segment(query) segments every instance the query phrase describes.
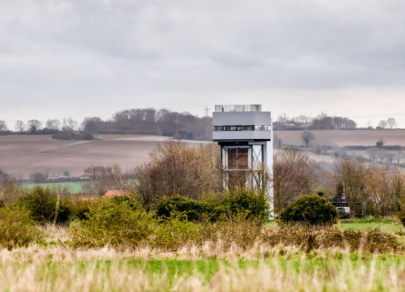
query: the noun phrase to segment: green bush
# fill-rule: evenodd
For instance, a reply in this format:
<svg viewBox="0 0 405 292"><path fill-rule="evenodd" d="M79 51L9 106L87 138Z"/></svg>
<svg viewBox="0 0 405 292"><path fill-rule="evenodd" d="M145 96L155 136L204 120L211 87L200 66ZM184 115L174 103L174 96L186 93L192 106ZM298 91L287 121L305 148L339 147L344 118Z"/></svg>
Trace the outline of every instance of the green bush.
<svg viewBox="0 0 405 292"><path fill-rule="evenodd" d="M93 204L89 206L89 210L84 220L76 220L72 222L69 229L72 235L72 239L71 244L75 247L87 246L88 247L102 247L106 245L110 245L114 247L134 248L140 244L147 242L148 237L154 232L157 222L152 215L133 207L129 201L125 200L109 199L104 198L99 200L97 204Z"/></svg>
<svg viewBox="0 0 405 292"><path fill-rule="evenodd" d="M159 203L156 214L162 219L171 217L172 212L179 212L184 214L183 218L189 221L197 222L206 217L210 218L211 221L217 221L223 218L227 218L247 211L247 219L252 218L257 218L263 221L269 217L269 208L266 199L263 195L257 195L252 191L240 191L235 194L231 194L229 193L223 197L221 201L216 204L205 202L190 200L190 199L178 196L163 200Z"/></svg>
<svg viewBox="0 0 405 292"><path fill-rule="evenodd" d="M223 203L215 207L212 213L212 218L218 219L222 216L228 216L226 217L234 216L240 213L246 212L247 214L246 219L255 218L264 221L268 220L269 216L269 206L266 199L265 195L256 194L252 191L241 190L233 195L229 193L225 197Z"/></svg>
<svg viewBox="0 0 405 292"><path fill-rule="evenodd" d="M338 214L337 210L329 201L324 198L320 197L316 195L309 195L293 200L280 214L279 219L280 223L303 222L312 225L318 225L325 224L327 225L336 223L338 219Z"/></svg>
<svg viewBox="0 0 405 292"><path fill-rule="evenodd" d="M118 205L124 204L128 204L129 207L134 211L144 211L144 210L141 204L134 198L130 198L126 196L115 196L110 199L111 201L111 203Z"/></svg>
<svg viewBox="0 0 405 292"><path fill-rule="evenodd" d="M172 212L178 212L184 214L181 216L182 220L195 221L201 221L204 214L209 216L212 212L214 210L214 206L211 204L200 202L195 201L184 197L176 196L169 199L165 199L160 202L157 208L156 215L162 219L166 219L172 217Z"/></svg>
<svg viewBox="0 0 405 292"><path fill-rule="evenodd" d="M176 250L188 245L201 246L208 242L214 242L220 244L222 249L229 249L232 245L244 248L252 247L260 235L262 228L262 221L256 218L247 219L248 212L241 212L236 215L228 217L224 217L220 220L216 222L211 222L208 217L202 216L201 222L191 222L186 220L184 213L172 212L171 217L163 221L156 230L154 235L151 239L152 246L167 250Z"/></svg>
<svg viewBox="0 0 405 292"><path fill-rule="evenodd" d="M41 231L36 227L35 222L31 218L28 211L23 208L11 208L7 206L3 206L0 210L0 248L7 248L9 251L15 247L24 247L28 246L32 242L41 239L43 235Z"/></svg>
<svg viewBox="0 0 405 292"><path fill-rule="evenodd" d="M200 234L200 226L192 222L187 221L186 214L177 212L172 212L171 217L164 220L155 231L155 237L152 244L156 247L161 248L168 250L173 250L185 245L191 242L195 242L198 238Z"/></svg>
<svg viewBox="0 0 405 292"><path fill-rule="evenodd" d="M42 224L54 221L58 198L58 196L55 190L49 188L45 188L38 186L31 190L24 192L18 199L16 204L20 207L23 207L30 212L32 219L38 223ZM67 222L70 218L71 214L71 208L72 204L69 196L65 196L60 198L58 212L57 223L63 223Z"/></svg>

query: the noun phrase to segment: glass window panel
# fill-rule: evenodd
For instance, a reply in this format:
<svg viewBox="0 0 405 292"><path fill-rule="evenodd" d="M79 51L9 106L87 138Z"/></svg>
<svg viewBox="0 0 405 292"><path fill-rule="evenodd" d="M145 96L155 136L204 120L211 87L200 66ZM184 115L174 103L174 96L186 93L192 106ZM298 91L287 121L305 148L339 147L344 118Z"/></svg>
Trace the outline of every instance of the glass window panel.
<svg viewBox="0 0 405 292"><path fill-rule="evenodd" d="M250 169L250 150L249 152L250 147L226 147L226 154L224 158L223 156L223 162L224 164L226 160L227 169L233 169L237 170Z"/></svg>
<svg viewBox="0 0 405 292"><path fill-rule="evenodd" d="M249 148L246 147L246 148L239 147L238 150L238 169L249 169Z"/></svg>
<svg viewBox="0 0 405 292"><path fill-rule="evenodd" d="M214 126L214 131L222 131L223 127L221 126Z"/></svg>
<svg viewBox="0 0 405 292"><path fill-rule="evenodd" d="M261 126L256 126L256 130L259 131L264 131L264 126L260 125Z"/></svg>

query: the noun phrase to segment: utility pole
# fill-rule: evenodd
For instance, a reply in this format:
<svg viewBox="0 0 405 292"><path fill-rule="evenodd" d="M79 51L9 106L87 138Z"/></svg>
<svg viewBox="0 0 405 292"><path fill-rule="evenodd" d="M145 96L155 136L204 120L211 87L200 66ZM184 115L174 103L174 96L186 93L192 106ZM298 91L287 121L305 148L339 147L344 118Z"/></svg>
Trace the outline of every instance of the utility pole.
<svg viewBox="0 0 405 292"><path fill-rule="evenodd" d="M210 110L207 105L205 109L204 108L205 113L205 117L209 117L209 112Z"/></svg>

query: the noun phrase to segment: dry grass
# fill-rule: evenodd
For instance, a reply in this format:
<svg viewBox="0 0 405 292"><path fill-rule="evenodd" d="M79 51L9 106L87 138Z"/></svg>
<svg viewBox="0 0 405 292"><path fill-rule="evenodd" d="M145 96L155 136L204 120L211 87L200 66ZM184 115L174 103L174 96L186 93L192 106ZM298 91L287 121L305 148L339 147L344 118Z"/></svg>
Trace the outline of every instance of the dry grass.
<svg viewBox="0 0 405 292"><path fill-rule="evenodd" d="M296 250L291 250L283 254L277 253L277 249L273 249L273 254L266 258L251 254L249 258L259 260L251 261L241 261L239 256L233 254L228 261L213 260L202 263L207 267L202 269L181 259L187 254L187 258L195 260L199 258L197 254L184 253L154 254L147 250L141 250L129 253L107 249L83 251L74 257L60 248L42 250L35 247L11 252L0 251L0 291L251 291L393 291L402 291L405 284L405 262L403 258L394 260L374 257L368 260L354 259L351 254L333 250L327 250L308 256ZM156 257L163 259L176 259L175 268L172 261L151 262L147 260ZM144 259L144 261L134 261L134 259ZM183 265L188 265L186 271Z"/></svg>
<svg viewBox="0 0 405 292"><path fill-rule="evenodd" d="M79 249L74 251L58 242L68 240L69 236L66 227L49 226L41 227L46 234L46 246L35 244L25 248L17 248L11 251L4 249L0 250L0 291L172 291L312 291L404 291L405 279L405 256L390 254L380 255L362 254L362 249L352 254L348 249L323 248L307 253L298 246L271 245L259 241L247 250L234 245L224 248L220 241L215 243L207 242L202 245L187 245L169 252L144 246L133 250L119 250L108 247L97 249Z"/></svg>

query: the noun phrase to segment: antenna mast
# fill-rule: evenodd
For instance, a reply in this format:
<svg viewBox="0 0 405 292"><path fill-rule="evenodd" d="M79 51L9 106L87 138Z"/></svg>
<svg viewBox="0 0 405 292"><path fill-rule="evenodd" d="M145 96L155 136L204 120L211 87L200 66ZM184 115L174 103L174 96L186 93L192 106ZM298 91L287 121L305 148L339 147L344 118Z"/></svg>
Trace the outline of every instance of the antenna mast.
<svg viewBox="0 0 405 292"><path fill-rule="evenodd" d="M205 110L204 108L205 113L205 117L208 117L209 115L210 108L209 110L208 106L206 106Z"/></svg>

